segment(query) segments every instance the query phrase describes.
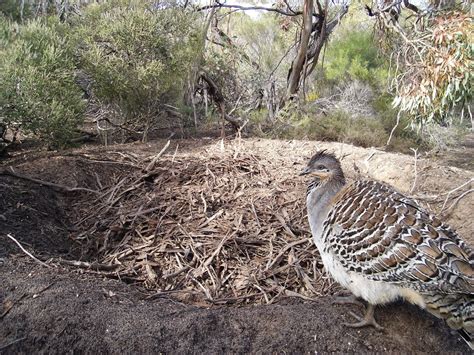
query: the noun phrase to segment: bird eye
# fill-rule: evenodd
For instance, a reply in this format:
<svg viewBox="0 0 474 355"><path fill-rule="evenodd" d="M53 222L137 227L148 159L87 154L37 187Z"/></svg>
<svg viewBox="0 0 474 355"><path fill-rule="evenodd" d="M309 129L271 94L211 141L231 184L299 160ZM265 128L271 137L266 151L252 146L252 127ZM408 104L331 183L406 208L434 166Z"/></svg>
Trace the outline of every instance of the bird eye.
<svg viewBox="0 0 474 355"><path fill-rule="evenodd" d="M318 165L317 168L319 170L324 170L327 168L323 165Z"/></svg>

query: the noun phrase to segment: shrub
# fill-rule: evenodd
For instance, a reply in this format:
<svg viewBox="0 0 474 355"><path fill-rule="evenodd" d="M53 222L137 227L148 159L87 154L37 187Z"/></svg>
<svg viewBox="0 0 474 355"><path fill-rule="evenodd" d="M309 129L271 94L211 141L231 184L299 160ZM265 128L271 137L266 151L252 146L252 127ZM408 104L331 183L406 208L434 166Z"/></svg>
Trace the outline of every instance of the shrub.
<svg viewBox="0 0 474 355"><path fill-rule="evenodd" d="M388 135L380 121L373 118L356 118L351 121L346 132L344 141L358 146L365 147L382 147L387 143Z"/></svg>
<svg viewBox="0 0 474 355"><path fill-rule="evenodd" d="M0 20L2 33L5 28L9 27L8 36L3 35L0 50L0 81L2 85L0 89L0 120L8 125L14 122L19 123L24 130L38 135L52 147L63 147L70 144L83 117L84 104L81 91L74 82L74 75L75 65L67 26L53 19L43 20L34 20L20 26L8 23L6 19Z"/></svg>
<svg viewBox="0 0 474 355"><path fill-rule="evenodd" d="M4 16L14 21L18 21L22 19L21 7L18 0L2 0L0 3L0 16ZM24 2L23 11L23 19L31 15L31 6L28 2Z"/></svg>
<svg viewBox="0 0 474 355"><path fill-rule="evenodd" d="M375 99L372 107L375 112L374 116L354 115L344 110L338 110L333 108L325 114L318 113L304 112L309 107L292 109L285 117L284 122L278 122L271 131L275 137L314 139L324 141L334 141L347 143L363 147L385 147L391 132L397 122L397 113L391 106L391 98L388 94ZM390 145L386 148L390 150L411 153L410 148L429 148L428 142L424 141L416 132L409 128L409 118L401 116L401 119L393 134ZM309 108L314 110L314 106Z"/></svg>
<svg viewBox="0 0 474 355"><path fill-rule="evenodd" d="M329 43L325 60L325 74L326 78L332 81L339 82L349 80L357 80L375 85L382 86L385 84L388 74L385 64L379 57L377 47L369 30L360 28L356 30L348 29L343 30L341 34Z"/></svg>
<svg viewBox="0 0 474 355"><path fill-rule="evenodd" d="M393 105L410 115L415 123L434 123L449 124L462 115L456 113L456 109L460 110L472 103L472 92L474 57L474 48L472 44L472 35L474 28L471 15L458 12L453 12L424 19L425 23L421 32L416 25L410 34L413 38L396 49L406 61L401 63L401 71L395 78L395 84L397 92Z"/></svg>
<svg viewBox="0 0 474 355"><path fill-rule="evenodd" d="M90 5L78 24L77 37L79 42L81 66L92 79L93 93L102 102L114 107L126 124L147 125L157 116L165 103L177 105L182 99L186 79L193 60L196 56L197 38L193 23L195 16L175 7L157 7L145 1L131 0L133 1L111 1L102 5Z"/></svg>
<svg viewBox="0 0 474 355"><path fill-rule="evenodd" d="M13 25L5 16L0 15L0 50L4 50L8 44L11 40L14 32Z"/></svg>
<svg viewBox="0 0 474 355"><path fill-rule="evenodd" d="M393 131L389 146L387 148L390 150L398 151L406 153L412 153L410 148L418 147L424 149L428 149L430 146L430 142L424 139L423 135L418 134L411 124L411 118L406 114L402 112L399 112L392 106L393 96L386 94L382 94L373 100L372 105L376 116L381 122L388 135Z"/></svg>
<svg viewBox="0 0 474 355"><path fill-rule="evenodd" d="M386 143L388 136L381 122L372 118L357 117L353 117L342 111L336 111L324 116L313 118L307 118L301 126L307 133L310 138L326 141L336 141L353 144L359 146L365 147L376 146L382 146Z"/></svg>
<svg viewBox="0 0 474 355"><path fill-rule="evenodd" d="M308 137L318 140L329 141L342 141L345 132L347 127L347 123L350 118L348 115L342 112L338 111L338 112L330 114L326 116L307 117L302 121L301 128L307 131Z"/></svg>

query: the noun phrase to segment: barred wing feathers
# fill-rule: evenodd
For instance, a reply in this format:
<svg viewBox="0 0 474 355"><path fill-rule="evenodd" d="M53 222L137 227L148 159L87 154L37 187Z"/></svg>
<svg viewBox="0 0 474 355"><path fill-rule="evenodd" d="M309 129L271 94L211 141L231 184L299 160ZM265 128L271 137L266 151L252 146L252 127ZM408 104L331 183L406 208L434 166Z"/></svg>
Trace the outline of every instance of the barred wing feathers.
<svg viewBox="0 0 474 355"><path fill-rule="evenodd" d="M346 269L359 273L372 280L390 282L422 292L463 293L474 294L474 252L459 237L455 231L425 210L414 200L406 197L386 185L373 181L358 181L342 189L334 198L332 208L323 225L323 242L327 250L335 254Z"/></svg>

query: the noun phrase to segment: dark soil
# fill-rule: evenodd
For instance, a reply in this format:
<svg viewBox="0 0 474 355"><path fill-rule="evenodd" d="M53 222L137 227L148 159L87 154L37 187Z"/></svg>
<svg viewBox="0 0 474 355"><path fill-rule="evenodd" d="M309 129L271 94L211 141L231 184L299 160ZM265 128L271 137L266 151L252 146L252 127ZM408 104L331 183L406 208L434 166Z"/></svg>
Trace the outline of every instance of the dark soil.
<svg viewBox="0 0 474 355"><path fill-rule="evenodd" d="M448 352L469 353L469 347L442 322L416 307L401 302L378 309L375 317L386 330L379 332L371 328L357 329L346 328L342 323L354 321L347 312L360 310L347 306L332 306L332 297L322 297L313 301L290 298L283 299L272 305L237 307L224 306L202 307L176 300L186 298L179 295L150 297L150 293L119 281L83 273L79 270L42 267L24 255L6 235L11 234L26 248L42 259L79 255L70 235L75 232L70 221L78 196L56 192L47 187L15 178L0 175L0 353L182 353L216 353L229 352L236 353L369 352L410 352L441 353ZM17 171L28 171L30 175L70 186L92 186L98 182L88 166L74 160L55 160L53 156L46 166L43 161L27 160L28 169L18 161ZM120 167L111 167L102 179L113 176Z"/></svg>
<svg viewBox="0 0 474 355"><path fill-rule="evenodd" d="M58 255L68 253L72 245L67 237L68 223L68 217L64 214L63 198L50 188L26 182L10 177L0 177L0 241L1 245L0 252L0 258L6 257L12 252L18 252L18 248L14 243L6 241L6 233L14 235L24 246L31 250L35 250L39 255Z"/></svg>
<svg viewBox="0 0 474 355"><path fill-rule="evenodd" d="M167 298L147 299L136 289L114 280L104 280L71 272L54 270L39 267L26 259L9 258L0 268L0 299L5 309L12 308L0 321L0 353L64 353L68 352L81 353L220 353L224 352L241 353L365 352L369 351L406 353L411 352L438 353L453 352L468 353L468 347L441 322L415 307L404 304L391 305L379 310L376 316L385 329L382 333L370 328L360 329L347 328L342 323L352 320L348 314L350 306L333 306L330 298L323 298L313 301L303 301L296 299L285 299L276 304L263 306L202 308L177 302Z"/></svg>

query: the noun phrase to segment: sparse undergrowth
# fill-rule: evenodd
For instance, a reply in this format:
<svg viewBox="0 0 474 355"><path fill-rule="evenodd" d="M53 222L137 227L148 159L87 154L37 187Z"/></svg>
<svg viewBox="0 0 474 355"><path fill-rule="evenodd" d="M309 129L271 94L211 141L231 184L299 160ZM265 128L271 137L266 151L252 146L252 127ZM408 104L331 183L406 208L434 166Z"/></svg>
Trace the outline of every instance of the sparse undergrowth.
<svg viewBox="0 0 474 355"><path fill-rule="evenodd" d="M295 123L278 123L269 135L275 137L298 139L303 137L312 140L341 142L351 144L362 147L374 147L385 148L389 151L396 151L405 153L409 153L411 148L418 149L427 150L434 146L431 142L419 135L414 131L407 127L406 120L402 120L397 124L396 117L391 116L380 113L380 118L359 116L352 117L345 112L341 111L336 111L323 115L313 116L306 114L301 118L301 116L297 119ZM440 139L438 145L445 141L442 137L436 136ZM393 129L392 137L389 139ZM265 137L269 134L263 134Z"/></svg>

